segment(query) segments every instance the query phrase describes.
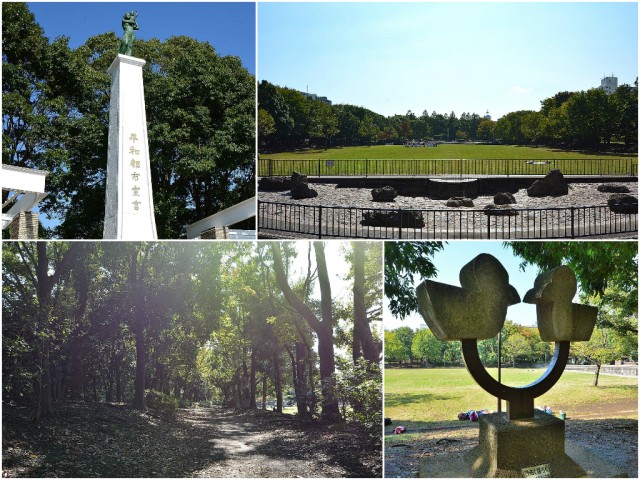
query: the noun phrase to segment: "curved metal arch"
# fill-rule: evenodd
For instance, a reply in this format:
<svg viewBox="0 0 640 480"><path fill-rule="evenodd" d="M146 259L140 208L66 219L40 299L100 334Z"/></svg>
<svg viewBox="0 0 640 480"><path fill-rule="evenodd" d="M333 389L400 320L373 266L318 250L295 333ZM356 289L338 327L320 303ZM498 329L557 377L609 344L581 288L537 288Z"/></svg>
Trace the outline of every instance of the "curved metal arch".
<svg viewBox="0 0 640 480"><path fill-rule="evenodd" d="M557 383L565 368L568 360L570 345L569 341L556 342L554 355L546 372L537 380L528 385L521 387L512 387L504 385L493 378L486 370L480 358L476 339L461 340L464 361L467 369L477 383L486 391L492 395L507 401L507 412L509 419L534 417L533 404L535 398L541 396L549 390Z"/></svg>

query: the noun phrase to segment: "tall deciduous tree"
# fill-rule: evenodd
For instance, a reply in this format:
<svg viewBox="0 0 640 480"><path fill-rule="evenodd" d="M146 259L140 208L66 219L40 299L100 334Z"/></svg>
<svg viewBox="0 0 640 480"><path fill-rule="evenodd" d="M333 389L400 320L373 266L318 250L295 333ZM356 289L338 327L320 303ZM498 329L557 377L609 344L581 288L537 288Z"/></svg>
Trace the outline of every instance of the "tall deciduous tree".
<svg viewBox="0 0 640 480"><path fill-rule="evenodd" d="M335 394L333 376L335 372L335 364L333 334L334 323L331 290L323 242L314 242L314 246L318 271L318 278L321 294L320 306L321 310L321 318L317 317L315 313L293 291L289 285L285 272L279 243L274 242L271 247L274 259L274 268L277 282L286 299L290 304L305 320L317 335L323 398L322 403L322 417L326 420L335 421L341 418Z"/></svg>

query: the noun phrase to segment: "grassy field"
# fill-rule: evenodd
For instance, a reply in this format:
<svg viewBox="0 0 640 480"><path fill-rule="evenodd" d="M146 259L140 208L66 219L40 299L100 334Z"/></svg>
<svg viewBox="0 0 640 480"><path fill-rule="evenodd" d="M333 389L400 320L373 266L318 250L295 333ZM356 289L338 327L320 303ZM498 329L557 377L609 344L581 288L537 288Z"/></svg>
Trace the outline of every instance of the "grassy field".
<svg viewBox="0 0 640 480"><path fill-rule="evenodd" d="M456 159L465 158L508 159L531 159L594 158L624 158L624 155L611 156L600 153L588 154L562 150L521 146L462 144L442 144L436 148L430 147L405 147L400 145L382 146L333 148L325 150L319 149L291 152L286 152L260 155L260 159L319 159L323 160L356 159ZM637 159L637 155L631 156Z"/></svg>
<svg viewBox="0 0 640 480"><path fill-rule="evenodd" d="M385 369L385 416L393 419L395 424L407 424L429 422L457 422L457 413L474 409L497 409L497 400L479 387L464 368L455 369ZM606 408L607 404L628 401L637 405L638 378L601 375L598 388L592 386L593 374L567 371L550 391L536 400L536 406L550 405L555 413L564 409L569 417L574 413L595 408ZM503 369L503 383L513 386L525 385L539 378L543 373L543 369ZM493 376L497 377L497 369L487 369ZM631 418L638 418L636 409ZM503 401L503 411L507 406Z"/></svg>
<svg viewBox="0 0 640 480"><path fill-rule="evenodd" d="M290 175L293 170L309 175L392 175L487 174L499 175L510 174L543 174L552 168L558 168L566 174L597 174L602 173L629 174L630 170L637 172L637 156L612 156L600 154L590 154L543 148L498 145L444 144L436 148L391 146L351 147L322 150L311 150L259 155L259 176L272 175ZM630 161L636 168L630 167ZM525 160L534 161L529 164Z"/></svg>

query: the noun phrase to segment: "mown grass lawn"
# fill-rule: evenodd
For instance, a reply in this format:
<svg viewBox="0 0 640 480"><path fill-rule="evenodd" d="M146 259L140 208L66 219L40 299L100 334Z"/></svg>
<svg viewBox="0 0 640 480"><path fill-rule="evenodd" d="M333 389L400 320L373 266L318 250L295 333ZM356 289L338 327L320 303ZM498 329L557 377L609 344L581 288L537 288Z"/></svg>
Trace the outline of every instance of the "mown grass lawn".
<svg viewBox="0 0 640 480"><path fill-rule="evenodd" d="M466 174L491 174L495 175L516 174L544 174L553 168L558 168L566 174L599 174L605 169L605 173L626 174L637 170L637 156L612 156L600 154L590 154L543 148L497 145L453 144L443 144L436 148L393 146L350 147L321 150L310 150L272 154L261 154L259 158L258 171L259 176L274 175L290 175L293 170L308 175L395 175ZM629 166L630 159L636 165L635 170ZM486 161L469 161L482 158Z"/></svg>
<svg viewBox="0 0 640 480"><path fill-rule="evenodd" d="M465 368L403 369L392 368L385 370L385 416L393 419L395 424L407 424L429 422L457 422L457 413L473 409L485 409L496 410L497 400L477 385ZM638 379L633 377L624 377L601 375L598 388L592 386L593 374L566 371L556 385L548 392L536 400L536 406L550 405L555 413L562 408L570 417L572 412L584 411L599 406L631 399L637 404ZM544 369L517 369L507 368L502 370L503 383L513 386L525 385L539 378L543 373ZM491 374L497 378L497 369L487 369ZM636 410L632 418L638 418ZM503 412L507 406L503 401Z"/></svg>
<svg viewBox="0 0 640 480"><path fill-rule="evenodd" d="M585 158L624 158L624 155L611 156L600 153L590 154L546 148L538 148L523 146L496 145L460 144L442 144L437 147L406 147L399 145L359 147L348 147L324 149L313 149L301 151L269 154L261 154L260 159L319 159L323 160L352 159L453 159L468 158L505 159L538 159ZM637 154L631 156L637 159Z"/></svg>

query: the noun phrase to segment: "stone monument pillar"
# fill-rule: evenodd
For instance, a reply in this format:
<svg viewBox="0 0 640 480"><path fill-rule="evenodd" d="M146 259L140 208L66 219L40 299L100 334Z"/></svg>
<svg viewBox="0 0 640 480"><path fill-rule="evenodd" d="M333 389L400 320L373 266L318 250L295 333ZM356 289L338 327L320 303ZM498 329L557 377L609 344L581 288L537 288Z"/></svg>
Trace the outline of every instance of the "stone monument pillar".
<svg viewBox="0 0 640 480"><path fill-rule="evenodd" d="M157 240L152 189L142 70L145 60L119 53L107 71L112 77L109 119L108 153L105 216L103 235L103 239L142 240Z"/></svg>

